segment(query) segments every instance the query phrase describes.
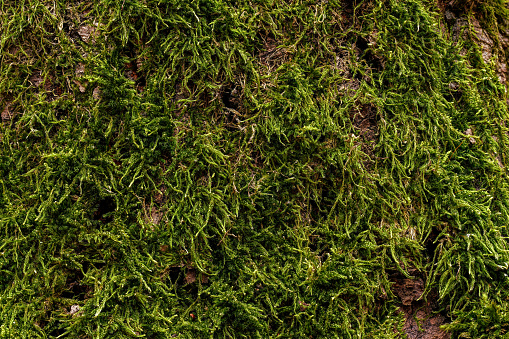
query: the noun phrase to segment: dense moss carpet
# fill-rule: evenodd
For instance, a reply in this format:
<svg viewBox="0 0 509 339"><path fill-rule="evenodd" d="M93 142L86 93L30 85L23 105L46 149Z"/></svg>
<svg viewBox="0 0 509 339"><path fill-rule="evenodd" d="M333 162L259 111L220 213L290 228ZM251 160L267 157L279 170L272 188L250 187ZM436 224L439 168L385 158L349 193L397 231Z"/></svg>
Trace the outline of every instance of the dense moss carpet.
<svg viewBox="0 0 509 339"><path fill-rule="evenodd" d="M509 234L507 60L509 11L505 0L463 1L391 0L340 1L268 0L202 0L44 1L0 1L0 338L504 338L509 328Z"/></svg>

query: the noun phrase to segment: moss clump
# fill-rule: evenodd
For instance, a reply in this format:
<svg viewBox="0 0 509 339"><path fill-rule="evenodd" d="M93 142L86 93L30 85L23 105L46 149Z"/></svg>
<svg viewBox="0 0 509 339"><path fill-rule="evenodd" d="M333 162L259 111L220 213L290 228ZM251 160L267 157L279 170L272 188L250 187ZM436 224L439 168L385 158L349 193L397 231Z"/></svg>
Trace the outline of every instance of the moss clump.
<svg viewBox="0 0 509 339"><path fill-rule="evenodd" d="M76 2L2 1L0 9L0 145L0 338L252 337L317 338L414 338L420 331L437 336L499 338L508 331L508 176L507 96L504 81L506 2L470 2L463 4L411 0L397 1L128 1Z"/></svg>

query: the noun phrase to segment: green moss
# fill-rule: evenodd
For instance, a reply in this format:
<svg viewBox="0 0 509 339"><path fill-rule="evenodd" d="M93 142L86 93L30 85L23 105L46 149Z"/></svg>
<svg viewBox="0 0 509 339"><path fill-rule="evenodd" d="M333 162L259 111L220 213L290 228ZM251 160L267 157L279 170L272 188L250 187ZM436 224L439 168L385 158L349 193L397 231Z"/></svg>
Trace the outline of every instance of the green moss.
<svg viewBox="0 0 509 339"><path fill-rule="evenodd" d="M83 2L1 2L0 25L0 144L0 338L171 337L398 338L405 335L405 307L396 286L404 279L425 281L419 306L438 299L432 310L445 316L445 328L455 337L501 337L507 329L508 207L507 90L497 77L497 61L505 61L502 39L507 19L506 2L473 2L445 9L430 1L365 1L354 3L335 1L125 1ZM474 34L458 34L441 10L477 19L493 41L493 64L485 60Z"/></svg>

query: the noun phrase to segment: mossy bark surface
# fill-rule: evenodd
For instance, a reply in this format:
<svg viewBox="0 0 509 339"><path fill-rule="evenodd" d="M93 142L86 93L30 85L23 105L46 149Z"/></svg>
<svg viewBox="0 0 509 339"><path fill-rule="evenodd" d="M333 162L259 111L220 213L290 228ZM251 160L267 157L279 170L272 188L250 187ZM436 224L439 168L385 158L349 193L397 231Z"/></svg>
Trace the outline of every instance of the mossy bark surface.
<svg viewBox="0 0 509 339"><path fill-rule="evenodd" d="M194 1L26 1L0 1L0 338L503 338L509 329L509 176L507 69L509 41L509 12L506 0L462 1L387 0L343 1L198 0Z"/></svg>

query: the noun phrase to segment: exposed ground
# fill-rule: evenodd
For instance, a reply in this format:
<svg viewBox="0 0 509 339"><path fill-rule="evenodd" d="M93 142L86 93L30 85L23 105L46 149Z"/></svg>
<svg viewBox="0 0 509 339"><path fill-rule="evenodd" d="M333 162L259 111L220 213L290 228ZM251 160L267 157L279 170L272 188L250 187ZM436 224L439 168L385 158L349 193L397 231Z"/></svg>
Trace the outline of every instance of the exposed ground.
<svg viewBox="0 0 509 339"><path fill-rule="evenodd" d="M376 0L357 1L225 1L28 1L0 1L0 338L503 338L509 329L509 260L508 95L509 11L505 0L466 1Z"/></svg>

